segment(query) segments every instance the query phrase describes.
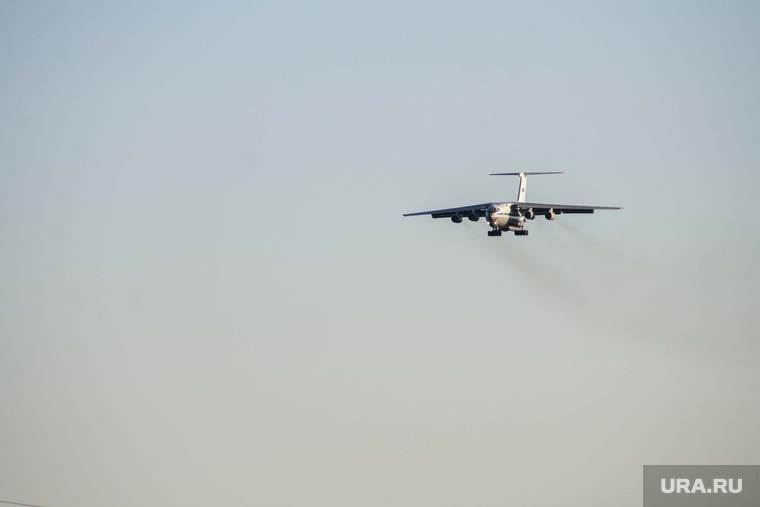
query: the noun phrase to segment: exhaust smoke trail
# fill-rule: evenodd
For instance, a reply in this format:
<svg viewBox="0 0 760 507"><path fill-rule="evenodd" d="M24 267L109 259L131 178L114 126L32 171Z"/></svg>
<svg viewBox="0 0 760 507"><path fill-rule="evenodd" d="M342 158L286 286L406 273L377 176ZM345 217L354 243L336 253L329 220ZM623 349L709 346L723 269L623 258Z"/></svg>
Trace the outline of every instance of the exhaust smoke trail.
<svg viewBox="0 0 760 507"><path fill-rule="evenodd" d="M576 283L567 276L557 264L555 259L541 258L532 251L527 251L521 247L532 246L525 243L518 245L509 243L515 240L527 243L528 238L512 238L505 233L506 237L494 238L485 238L473 227L466 226L467 232L475 243L480 245L504 267L519 277L528 288L546 292L547 301L557 302L561 301L574 311L587 312L586 298L578 289Z"/></svg>
<svg viewBox="0 0 760 507"><path fill-rule="evenodd" d="M560 225L560 229L567 233L567 236L589 248L596 254L608 260L620 260L619 255L611 250L600 241L583 230L569 220L562 219L566 217L560 217L554 222Z"/></svg>
<svg viewBox="0 0 760 507"><path fill-rule="evenodd" d="M558 220L544 229L541 235L534 238L514 238L511 234L498 238L485 238L485 232L476 227L467 227L467 233L504 267L517 276L524 286L543 301L561 307L582 319L587 325L617 334L623 329L640 326L646 322L641 319L642 308L650 309L654 306L645 281L651 279L651 273L645 273L644 267L624 258L573 224ZM562 224L561 230L566 232L557 236L542 234L548 229L554 229L556 223ZM622 301L619 294L626 294L626 298Z"/></svg>

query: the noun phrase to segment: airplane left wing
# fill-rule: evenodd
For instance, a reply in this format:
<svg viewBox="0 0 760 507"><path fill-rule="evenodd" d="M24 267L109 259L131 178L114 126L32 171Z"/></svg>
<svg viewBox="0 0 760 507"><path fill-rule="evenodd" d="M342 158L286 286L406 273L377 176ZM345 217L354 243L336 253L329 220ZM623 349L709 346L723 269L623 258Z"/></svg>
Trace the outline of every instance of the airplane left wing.
<svg viewBox="0 0 760 507"><path fill-rule="evenodd" d="M484 217L486 209L493 203L483 203L485 204L480 204L455 208L451 208L413 213L404 214L403 216L409 216L430 215L434 218L449 218L455 215L467 215L474 212L480 217Z"/></svg>
<svg viewBox="0 0 760 507"><path fill-rule="evenodd" d="M564 213L569 214L589 214L594 213L594 210L619 210L624 208L618 207L592 206L564 205L556 204L519 202L512 205L516 207L521 211L533 210L534 213L539 214L548 213L551 209L555 214L560 214Z"/></svg>

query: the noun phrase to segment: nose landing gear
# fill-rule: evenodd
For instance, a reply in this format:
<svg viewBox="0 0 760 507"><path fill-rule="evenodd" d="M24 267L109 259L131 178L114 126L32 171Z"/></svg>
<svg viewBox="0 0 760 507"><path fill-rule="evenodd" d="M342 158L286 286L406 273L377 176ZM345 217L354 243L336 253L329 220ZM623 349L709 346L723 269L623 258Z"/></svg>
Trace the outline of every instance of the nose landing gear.
<svg viewBox="0 0 760 507"><path fill-rule="evenodd" d="M495 228L492 230L488 231L488 236L491 237L497 237L502 235L502 231L499 229Z"/></svg>
<svg viewBox="0 0 760 507"><path fill-rule="evenodd" d="M516 236L526 236L530 233L529 232L528 230L521 229L519 230L514 231Z"/></svg>

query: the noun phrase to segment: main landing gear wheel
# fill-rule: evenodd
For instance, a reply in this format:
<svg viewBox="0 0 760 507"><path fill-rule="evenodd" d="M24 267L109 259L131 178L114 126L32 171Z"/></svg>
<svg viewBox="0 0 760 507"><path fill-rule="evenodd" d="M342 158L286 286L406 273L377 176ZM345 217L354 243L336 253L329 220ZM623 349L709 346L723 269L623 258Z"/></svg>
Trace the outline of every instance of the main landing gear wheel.
<svg viewBox="0 0 760 507"><path fill-rule="evenodd" d="M488 236L491 237L497 237L502 235L502 231L498 229L493 229L495 230L488 231Z"/></svg>
<svg viewBox="0 0 760 507"><path fill-rule="evenodd" d="M530 231L522 229L524 230L516 230L515 233L516 236L526 236L530 233L528 232Z"/></svg>

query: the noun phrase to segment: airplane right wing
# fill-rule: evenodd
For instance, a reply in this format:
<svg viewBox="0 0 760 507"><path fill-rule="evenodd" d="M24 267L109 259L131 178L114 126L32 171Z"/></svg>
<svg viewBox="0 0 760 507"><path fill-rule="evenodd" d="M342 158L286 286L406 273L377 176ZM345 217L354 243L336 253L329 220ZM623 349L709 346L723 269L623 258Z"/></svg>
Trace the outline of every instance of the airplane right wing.
<svg viewBox="0 0 760 507"><path fill-rule="evenodd" d="M455 215L459 215L464 216L474 212L476 213L478 217L484 217L487 209L493 203L484 203L475 205L453 208L420 212L404 214L405 217L409 216L430 215L434 218L449 218Z"/></svg>

